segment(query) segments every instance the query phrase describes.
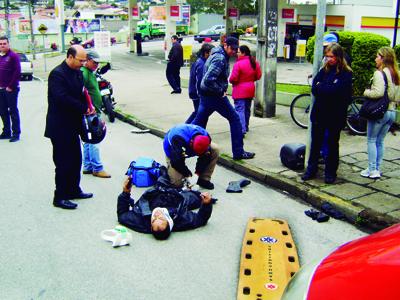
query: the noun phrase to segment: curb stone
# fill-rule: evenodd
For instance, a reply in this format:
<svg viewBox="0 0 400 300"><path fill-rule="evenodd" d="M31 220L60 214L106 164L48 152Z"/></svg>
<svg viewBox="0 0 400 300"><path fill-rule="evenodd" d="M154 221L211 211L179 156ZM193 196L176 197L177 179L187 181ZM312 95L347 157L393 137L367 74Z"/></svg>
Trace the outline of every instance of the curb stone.
<svg viewBox="0 0 400 300"><path fill-rule="evenodd" d="M301 198L304 201L319 209L324 202L329 202L337 209L341 211L345 216L346 221L354 225L364 227L373 230L379 230L397 223L397 219L390 216L381 214L374 211L357 206L343 199L328 194L307 186L301 183L280 174L273 173L250 165L242 161L235 161L231 158L225 155L221 155L218 160L218 164L227 168L235 171L242 175L250 177L264 184L288 193L293 196ZM141 120L129 118L129 116L116 111L116 117L122 121L141 129L149 129L150 133L158 137L163 138L165 134L163 130L156 128L149 124L145 124Z"/></svg>

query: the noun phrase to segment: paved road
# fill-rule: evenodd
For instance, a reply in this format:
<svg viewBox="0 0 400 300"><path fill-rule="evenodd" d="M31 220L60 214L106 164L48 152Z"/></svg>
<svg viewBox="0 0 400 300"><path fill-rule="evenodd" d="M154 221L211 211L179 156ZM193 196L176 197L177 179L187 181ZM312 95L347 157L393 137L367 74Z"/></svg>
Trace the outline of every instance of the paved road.
<svg viewBox="0 0 400 300"><path fill-rule="evenodd" d="M88 175L83 176L81 188L96 195L93 199L79 201L79 208L75 211L67 211L55 208L51 204L54 185L54 168L51 158L51 144L43 135L46 106L46 84L36 81L22 83L20 102L22 125L21 141L17 143L0 142L3 159L0 165L1 216L0 221L0 289L2 299L221 299L235 299L241 242L246 222L251 216L288 219L297 245L301 264L307 263L318 255L354 238L365 234L346 223L332 219L329 223L319 224L306 217L303 211L309 207L298 200L254 182L241 194L228 194L224 192L228 181L239 179L238 175L221 167L217 167L214 178L216 186L214 196L220 199L207 226L194 231L173 234L168 241L158 242L150 236L133 232L133 242L131 246L113 249L110 244L100 239L100 231L116 226L116 198L120 191L126 168L131 160L144 155L163 161L160 139L149 134L137 135L130 133L131 126L118 121L108 125L108 134L101 146L102 157L107 170L114 176L110 179L101 179ZM136 189L133 194L137 198L144 189Z"/></svg>

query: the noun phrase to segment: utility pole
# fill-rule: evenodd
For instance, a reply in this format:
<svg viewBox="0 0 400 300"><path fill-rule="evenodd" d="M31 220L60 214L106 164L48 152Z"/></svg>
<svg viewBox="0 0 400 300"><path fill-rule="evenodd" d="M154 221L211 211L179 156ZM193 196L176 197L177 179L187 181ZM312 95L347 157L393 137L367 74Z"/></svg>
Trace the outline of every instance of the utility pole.
<svg viewBox="0 0 400 300"><path fill-rule="evenodd" d="M140 12L138 11L137 10L138 16L136 19L133 15L133 9L139 9L137 6L137 0L128 0L128 9L129 29L130 48L130 52L136 52L134 40L134 36L137 31L137 24L138 20L140 17Z"/></svg>
<svg viewBox="0 0 400 300"><path fill-rule="evenodd" d="M5 6L5 14L6 30L6 35L10 40L11 36L10 33L10 28L9 13L10 3L9 5L9 0L4 0Z"/></svg>
<svg viewBox="0 0 400 300"><path fill-rule="evenodd" d="M33 7L33 0L29 0L28 5L29 15L30 27L31 41L31 45L32 55L34 60L36 59L35 46L35 41L33 31L32 11Z"/></svg>
<svg viewBox="0 0 400 300"><path fill-rule="evenodd" d="M229 10L234 7L233 5L233 1L231 0L225 0L225 16L224 14L225 22L225 28L226 36L229 36L233 31L233 24L232 20L229 15Z"/></svg>
<svg viewBox="0 0 400 300"><path fill-rule="evenodd" d="M395 24L394 29L394 33L392 45L393 49L396 45L397 37L397 33L399 17L399 0L397 0L396 9Z"/></svg>
<svg viewBox="0 0 400 300"><path fill-rule="evenodd" d="M267 117L268 118L274 117L276 112L276 82L277 60L277 49L278 19L278 0L261 0L259 3L259 10L257 40L257 59L263 72L263 76L257 83L257 90L254 108L254 115L263 118Z"/></svg>
<svg viewBox="0 0 400 300"><path fill-rule="evenodd" d="M325 29L326 7L326 0L318 0L316 18L316 28L315 35L316 37L315 42L313 64L313 77L314 79L320 68L323 56L323 37ZM305 161L307 165L310 152L310 148L312 140L311 134L312 130L312 124L310 120L307 133L308 137L307 141ZM315 99L315 98L312 94L312 98L310 110L310 115L311 117L311 112Z"/></svg>
<svg viewBox="0 0 400 300"><path fill-rule="evenodd" d="M64 0L55 0L54 6L55 8L55 13L57 22L60 27L59 37L60 38L59 41L61 49L61 52L64 53L65 51L65 33L64 35L65 29L64 10Z"/></svg>

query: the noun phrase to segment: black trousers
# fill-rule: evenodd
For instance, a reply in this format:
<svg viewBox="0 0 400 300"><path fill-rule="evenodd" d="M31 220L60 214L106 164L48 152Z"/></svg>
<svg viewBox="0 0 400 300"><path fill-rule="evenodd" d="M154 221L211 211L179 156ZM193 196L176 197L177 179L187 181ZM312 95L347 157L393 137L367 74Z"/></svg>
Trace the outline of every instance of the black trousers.
<svg viewBox="0 0 400 300"><path fill-rule="evenodd" d="M172 63L168 63L167 65L166 74L167 79L170 85L174 91L181 91L181 87L180 70L181 67Z"/></svg>
<svg viewBox="0 0 400 300"><path fill-rule="evenodd" d="M312 174L316 173L318 169L318 159L319 161L321 147L324 141L324 137L326 140L327 152L325 163L325 176L336 177L339 161L339 143L340 135L342 128L334 127L329 127L322 124L317 123L313 123L311 133L312 140L310 154L308 162L307 171ZM325 131L326 133L326 139L325 137Z"/></svg>
<svg viewBox="0 0 400 300"><path fill-rule="evenodd" d="M77 134L76 136L66 137L52 138L51 141L53 145L53 159L55 166L55 185L54 200L66 200L73 199L78 194L82 192L80 186L81 172L82 158L80 138Z"/></svg>

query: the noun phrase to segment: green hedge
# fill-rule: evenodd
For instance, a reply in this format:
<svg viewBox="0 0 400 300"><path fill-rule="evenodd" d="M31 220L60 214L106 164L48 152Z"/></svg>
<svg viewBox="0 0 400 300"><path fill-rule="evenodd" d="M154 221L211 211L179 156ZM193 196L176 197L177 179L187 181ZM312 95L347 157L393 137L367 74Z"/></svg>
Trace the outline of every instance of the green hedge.
<svg viewBox="0 0 400 300"><path fill-rule="evenodd" d="M375 59L378 49L384 46L390 46L390 40L387 38L377 34L362 32L355 32L342 31L338 32L340 40L339 39L340 44L351 58L354 82L353 83L353 91L354 95L361 95L366 87L367 87L375 69ZM313 62L313 57L315 41L315 35L307 41L307 51L306 56L308 61Z"/></svg>

